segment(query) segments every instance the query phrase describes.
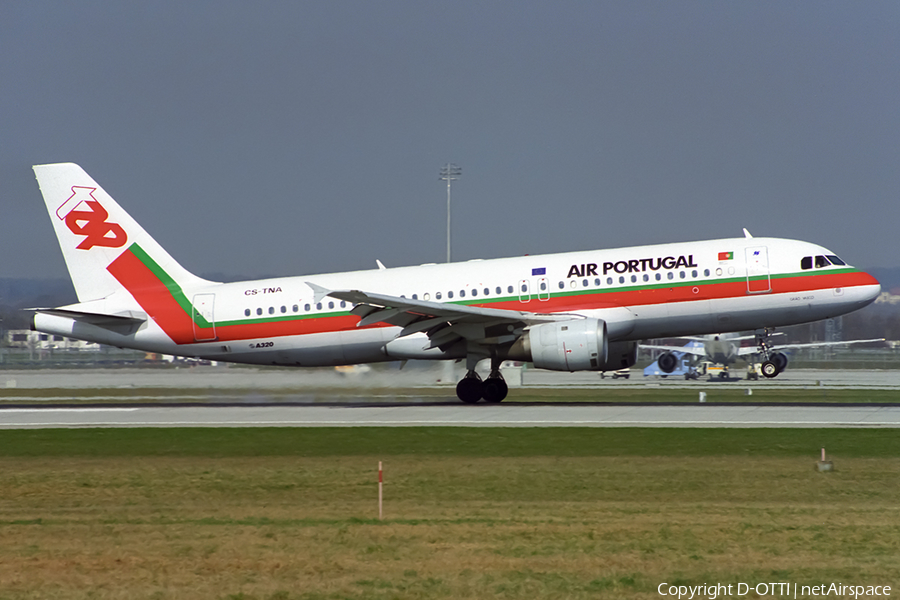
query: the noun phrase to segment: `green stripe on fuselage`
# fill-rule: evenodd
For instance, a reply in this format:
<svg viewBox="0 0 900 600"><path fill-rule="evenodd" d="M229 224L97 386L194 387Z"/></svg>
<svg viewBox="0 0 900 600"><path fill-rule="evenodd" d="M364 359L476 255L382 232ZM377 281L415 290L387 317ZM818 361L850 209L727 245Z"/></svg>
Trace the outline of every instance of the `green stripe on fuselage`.
<svg viewBox="0 0 900 600"><path fill-rule="evenodd" d="M165 271L165 270L135 242L129 249L135 257L151 271L165 286L173 298L176 302L194 322L199 328L209 328L213 326L197 311L195 311L193 306L184 293L182 289Z"/></svg>

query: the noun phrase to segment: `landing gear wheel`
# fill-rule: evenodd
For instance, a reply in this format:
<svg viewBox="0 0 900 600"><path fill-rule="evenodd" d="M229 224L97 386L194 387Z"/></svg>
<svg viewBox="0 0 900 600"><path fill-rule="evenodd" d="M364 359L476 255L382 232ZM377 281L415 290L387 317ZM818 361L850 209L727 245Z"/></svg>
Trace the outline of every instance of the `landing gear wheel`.
<svg viewBox="0 0 900 600"><path fill-rule="evenodd" d="M465 377L457 384L456 391L458 397L462 402L473 404L478 402L483 396L485 389L485 385L475 371L469 371Z"/></svg>
<svg viewBox="0 0 900 600"><path fill-rule="evenodd" d="M483 384L483 397L486 402L493 403L499 403L508 395L508 387L504 379L497 373L496 377L492 374Z"/></svg>
<svg viewBox="0 0 900 600"><path fill-rule="evenodd" d="M779 373L785 370L788 362L787 356L781 352L777 352L771 355L770 359L776 366Z"/></svg>
<svg viewBox="0 0 900 600"><path fill-rule="evenodd" d="M772 360L768 360L763 362L761 366L761 371L763 375L767 378L773 378L777 376L780 372L776 364Z"/></svg>

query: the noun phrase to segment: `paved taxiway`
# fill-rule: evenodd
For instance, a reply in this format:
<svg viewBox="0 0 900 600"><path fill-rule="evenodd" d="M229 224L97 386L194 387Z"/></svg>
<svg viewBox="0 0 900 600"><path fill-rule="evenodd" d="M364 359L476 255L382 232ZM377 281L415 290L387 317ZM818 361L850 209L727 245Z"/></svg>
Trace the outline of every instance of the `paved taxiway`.
<svg viewBox="0 0 900 600"><path fill-rule="evenodd" d="M341 406L252 406L144 406L72 408L48 407L0 409L0 428L143 427L303 427L416 426L515 427L831 427L900 428L900 406L842 406L648 405L510 405L461 405Z"/></svg>
<svg viewBox="0 0 900 600"><path fill-rule="evenodd" d="M381 366L368 370L337 371L333 369L274 369L243 367L203 367L156 369L62 369L0 370L0 400L4 389L168 388L234 390L255 389L263 395L272 390L289 390L301 395L306 390L319 388L340 389L379 389L387 391L403 388L442 387L448 389L448 397L453 396L453 387L464 374L464 367L454 364L449 373L440 365L408 366L402 370ZM791 389L811 387L877 389L900 389L900 370L794 369L790 368L772 380L745 381L741 369L733 369L734 379L727 381L701 379L696 381L686 381L682 378L643 377L639 369L633 369L631 379L602 379L598 373L586 372L569 373L517 368L502 370L511 387L596 388L600 389L639 388L704 388L711 384L717 387L753 387L763 389Z"/></svg>

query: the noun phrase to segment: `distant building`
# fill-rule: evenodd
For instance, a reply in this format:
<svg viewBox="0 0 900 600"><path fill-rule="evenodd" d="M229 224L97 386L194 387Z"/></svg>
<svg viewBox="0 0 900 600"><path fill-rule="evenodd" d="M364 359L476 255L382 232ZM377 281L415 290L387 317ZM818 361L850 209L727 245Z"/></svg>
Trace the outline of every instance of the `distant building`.
<svg viewBox="0 0 900 600"><path fill-rule="evenodd" d="M889 304L891 305L900 304L900 295L896 295L890 292L883 292L876 298L875 303L878 304ZM890 291L896 291L895 289Z"/></svg>
<svg viewBox="0 0 900 600"><path fill-rule="evenodd" d="M67 338L63 336L47 334L29 330L7 330L6 335L6 346L10 348L44 350L89 351L100 351L100 344Z"/></svg>

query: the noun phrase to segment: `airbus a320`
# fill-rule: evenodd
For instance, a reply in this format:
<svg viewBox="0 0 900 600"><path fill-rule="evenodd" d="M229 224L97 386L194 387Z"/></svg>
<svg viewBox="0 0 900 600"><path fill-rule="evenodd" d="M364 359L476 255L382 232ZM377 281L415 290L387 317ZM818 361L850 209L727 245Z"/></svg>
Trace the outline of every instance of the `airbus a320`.
<svg viewBox="0 0 900 600"><path fill-rule="evenodd" d="M208 281L185 270L77 164L61 163L33 167L79 300L73 305L35 310L33 325L37 331L143 351L249 364L318 367L413 359L466 361L467 374L456 386L457 397L466 403L503 401L509 391L500 371L501 362L508 359L532 362L535 367L560 371L612 371L634 365L639 340L778 327L838 316L866 306L880 294L880 285L872 276L846 264L831 251L811 243L786 239L746 237L453 263L391 268L228 283ZM490 359L490 370L483 380L475 368L482 359Z"/></svg>

